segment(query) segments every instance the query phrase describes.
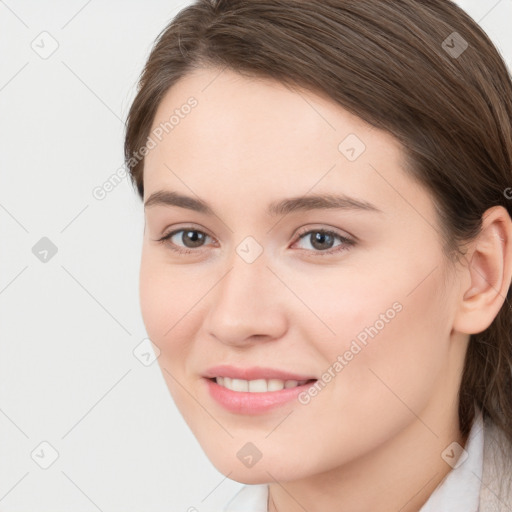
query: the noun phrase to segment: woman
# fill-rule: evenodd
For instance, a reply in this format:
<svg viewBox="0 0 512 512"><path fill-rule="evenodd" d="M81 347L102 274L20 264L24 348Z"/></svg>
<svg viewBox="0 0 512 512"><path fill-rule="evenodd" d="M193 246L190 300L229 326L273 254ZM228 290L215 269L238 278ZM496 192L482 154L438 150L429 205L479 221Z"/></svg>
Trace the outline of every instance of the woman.
<svg viewBox="0 0 512 512"><path fill-rule="evenodd" d="M501 56L483 31L456 4L446 0L198 0L180 12L158 38L145 67L128 118L125 145L126 162L145 207L145 227L140 278L141 308L148 335L161 352L159 363L175 403L215 467L231 479L247 484L224 509L228 511L346 511L503 511L511 509L512 407L510 283L512 275L512 82Z"/></svg>

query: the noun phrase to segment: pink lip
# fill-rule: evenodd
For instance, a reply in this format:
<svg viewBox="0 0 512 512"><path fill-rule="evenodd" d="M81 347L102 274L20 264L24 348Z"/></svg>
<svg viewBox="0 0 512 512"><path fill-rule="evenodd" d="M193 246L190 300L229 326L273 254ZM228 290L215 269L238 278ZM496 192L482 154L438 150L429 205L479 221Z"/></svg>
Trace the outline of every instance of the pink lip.
<svg viewBox="0 0 512 512"><path fill-rule="evenodd" d="M262 413L296 399L299 394L307 390L312 384L311 382L303 385L292 388L286 388L279 391L261 392L257 393L249 392L235 392L217 384L215 381L208 378L203 378L206 384L210 395L214 400L228 410L235 413L253 415ZM291 380L304 380L302 379L288 379ZM256 380L254 379L245 379L248 380Z"/></svg>
<svg viewBox="0 0 512 512"><path fill-rule="evenodd" d="M294 374L286 371L275 369L262 367L238 368L228 365L220 365L208 369L203 375L205 378L226 377L247 380L269 379L290 380L295 380L299 381L317 379L313 376Z"/></svg>

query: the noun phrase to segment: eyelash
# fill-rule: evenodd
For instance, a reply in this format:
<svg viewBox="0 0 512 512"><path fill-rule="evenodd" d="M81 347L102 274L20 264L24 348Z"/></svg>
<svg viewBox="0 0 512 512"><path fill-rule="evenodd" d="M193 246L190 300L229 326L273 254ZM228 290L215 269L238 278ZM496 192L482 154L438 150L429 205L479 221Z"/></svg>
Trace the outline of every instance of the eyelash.
<svg viewBox="0 0 512 512"><path fill-rule="evenodd" d="M355 241L331 230L321 229L304 229L297 234L297 242L307 235L313 233L320 233L333 236L339 239L343 244L324 251L321 251L302 249L307 252L311 252L315 253L315 256L325 256L340 253L347 250L356 243ZM193 249L183 248L171 243L169 239L178 233L186 231L191 231L201 233L208 237L213 238L206 233L191 226L172 231L161 238L156 240L157 242L168 245L169 248L179 254L188 254L200 252L200 249Z"/></svg>

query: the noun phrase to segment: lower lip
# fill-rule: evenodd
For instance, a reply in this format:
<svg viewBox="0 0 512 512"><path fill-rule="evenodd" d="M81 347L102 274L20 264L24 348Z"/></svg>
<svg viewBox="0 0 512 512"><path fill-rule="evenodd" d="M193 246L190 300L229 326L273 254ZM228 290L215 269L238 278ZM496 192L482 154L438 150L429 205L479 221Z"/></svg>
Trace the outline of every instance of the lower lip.
<svg viewBox="0 0 512 512"><path fill-rule="evenodd" d="M296 399L299 394L305 391L315 383L313 381L306 384L292 388L287 388L278 391L262 392L236 392L219 385L215 381L205 378L206 383L211 397L226 409L232 412L242 414L259 414L267 411Z"/></svg>

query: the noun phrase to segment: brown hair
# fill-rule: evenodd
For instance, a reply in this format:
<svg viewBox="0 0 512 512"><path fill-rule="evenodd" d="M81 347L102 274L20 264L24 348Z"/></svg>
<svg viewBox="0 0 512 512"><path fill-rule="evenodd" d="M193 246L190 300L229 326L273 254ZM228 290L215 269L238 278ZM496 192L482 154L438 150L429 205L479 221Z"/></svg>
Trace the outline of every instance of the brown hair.
<svg viewBox="0 0 512 512"><path fill-rule="evenodd" d="M125 160L135 186L143 198L143 159L132 158L146 144L157 107L168 89L189 71L202 66L226 67L248 76L272 78L293 87L298 86L326 96L372 125L393 135L402 143L410 173L431 192L437 210L446 254L462 254L461 246L479 233L483 213L492 206L503 205L511 215L511 204L505 192L512 182L512 80L500 54L483 30L460 8L450 0L197 0L177 15L158 37L140 78L138 92L129 112L125 143ZM506 302L488 329L470 337L459 395L459 424L464 437L468 433L476 413L475 404L512 440L512 332L509 287Z"/></svg>

